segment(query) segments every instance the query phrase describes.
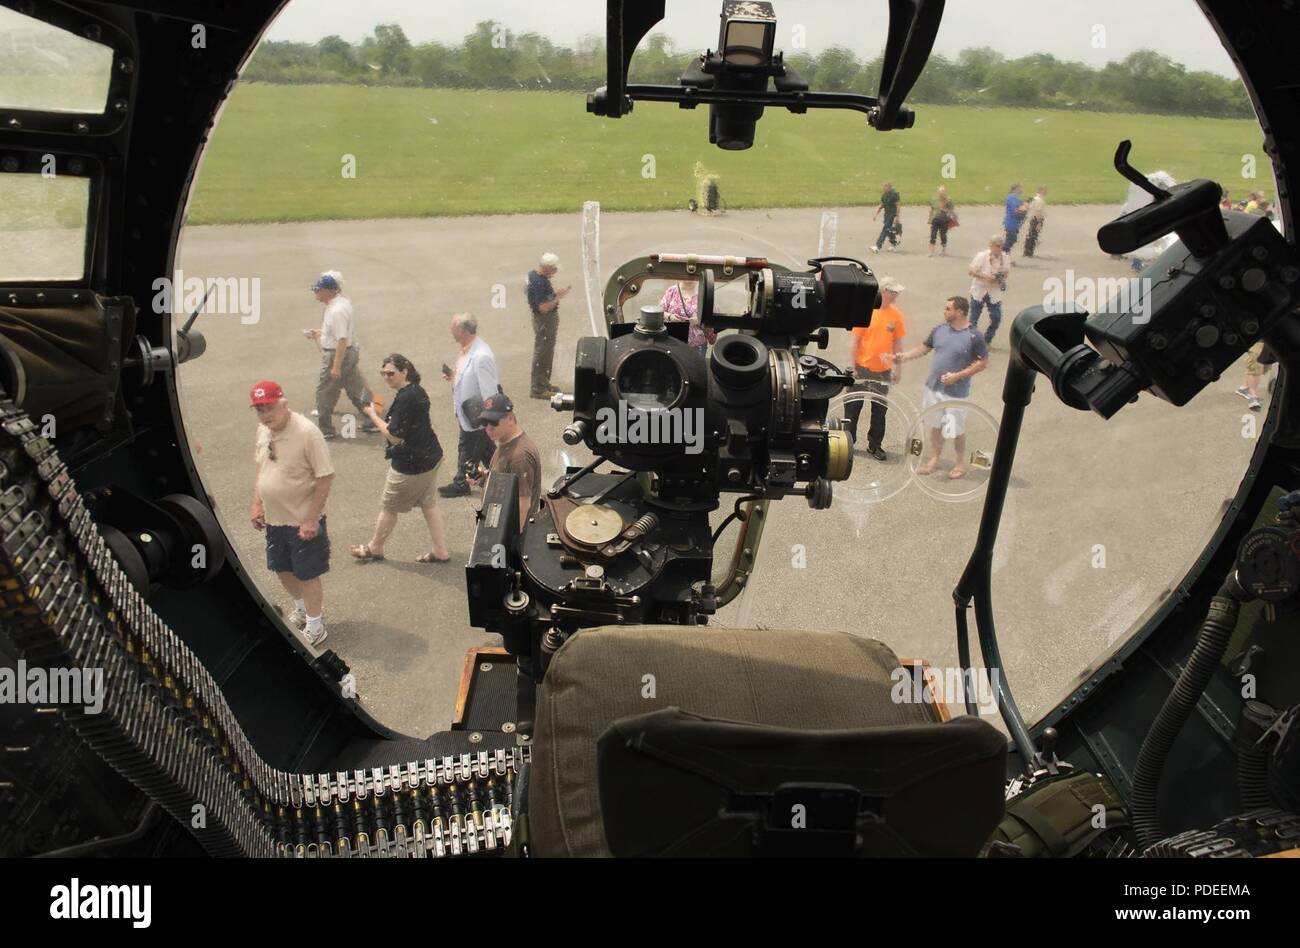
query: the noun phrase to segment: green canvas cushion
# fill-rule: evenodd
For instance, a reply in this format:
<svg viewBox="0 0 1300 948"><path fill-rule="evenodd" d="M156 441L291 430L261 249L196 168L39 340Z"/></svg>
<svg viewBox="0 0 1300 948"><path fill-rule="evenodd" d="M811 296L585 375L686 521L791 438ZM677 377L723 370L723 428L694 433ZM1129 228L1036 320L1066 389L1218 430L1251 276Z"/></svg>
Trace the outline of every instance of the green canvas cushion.
<svg viewBox="0 0 1300 948"><path fill-rule="evenodd" d="M532 850L542 856L607 856L597 778L597 742L615 720L671 707L702 716L738 722L814 731L935 723L934 708L918 702L896 702L892 697L899 661L891 649L878 641L837 632L783 631L658 625L592 628L575 634L557 651L538 690L529 809Z"/></svg>

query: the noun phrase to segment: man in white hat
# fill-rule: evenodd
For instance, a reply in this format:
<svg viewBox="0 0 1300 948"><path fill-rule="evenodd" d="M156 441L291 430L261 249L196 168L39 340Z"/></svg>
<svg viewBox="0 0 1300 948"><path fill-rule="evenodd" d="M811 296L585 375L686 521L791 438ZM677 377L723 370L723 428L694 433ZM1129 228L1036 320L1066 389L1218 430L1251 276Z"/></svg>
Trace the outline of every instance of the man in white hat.
<svg viewBox="0 0 1300 948"><path fill-rule="evenodd" d="M885 276L880 280L882 307L873 311L870 326L854 328L854 373L860 380L851 391L867 392L871 407L867 452L881 462L888 458L881 445L885 433L886 401L892 383L901 382L901 369L898 363L888 361L888 357L901 352L901 344L906 332L903 314L896 304L904 288L897 280ZM845 416L852 440L856 443L858 421L865 402L855 399L845 406Z"/></svg>
<svg viewBox="0 0 1300 948"><path fill-rule="evenodd" d="M551 280L559 269L559 259L556 254L548 252L541 256L538 267L527 274L527 299L532 314L535 336L535 345L531 376L530 397L546 399L559 390L550 383L559 318L558 308L559 302L572 288L567 286L558 290L552 287Z"/></svg>

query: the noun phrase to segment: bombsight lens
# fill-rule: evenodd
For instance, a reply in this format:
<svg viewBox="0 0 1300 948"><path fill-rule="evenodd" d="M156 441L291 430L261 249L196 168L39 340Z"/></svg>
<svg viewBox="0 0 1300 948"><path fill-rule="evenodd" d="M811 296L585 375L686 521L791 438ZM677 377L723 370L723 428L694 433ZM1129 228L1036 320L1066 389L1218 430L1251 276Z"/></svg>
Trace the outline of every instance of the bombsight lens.
<svg viewBox="0 0 1300 948"><path fill-rule="evenodd" d="M672 357L660 349L643 348L632 351L620 362L614 377L615 396L631 408L646 411L651 411L673 407L683 398L686 382L680 367Z"/></svg>

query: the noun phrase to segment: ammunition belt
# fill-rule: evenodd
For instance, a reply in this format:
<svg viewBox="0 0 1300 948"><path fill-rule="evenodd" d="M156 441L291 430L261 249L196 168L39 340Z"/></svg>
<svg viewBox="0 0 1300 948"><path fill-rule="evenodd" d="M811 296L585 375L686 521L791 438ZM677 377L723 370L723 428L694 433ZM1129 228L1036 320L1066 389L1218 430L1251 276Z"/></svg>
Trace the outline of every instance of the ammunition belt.
<svg viewBox="0 0 1300 948"><path fill-rule="evenodd" d="M1300 848L1300 815L1274 808L1265 808L1238 815L1222 821L1209 830L1189 830L1158 842L1143 852L1145 858L1250 858Z"/></svg>
<svg viewBox="0 0 1300 948"><path fill-rule="evenodd" d="M11 401L0 398L0 623L27 661L50 667L102 669L104 704L98 715L73 705L58 708L87 745L187 828L212 855L436 857L505 851L512 837L511 812L515 775L528 759L528 748L502 749L329 774L294 774L271 767L256 753L207 668L135 591L98 530L57 450Z"/></svg>

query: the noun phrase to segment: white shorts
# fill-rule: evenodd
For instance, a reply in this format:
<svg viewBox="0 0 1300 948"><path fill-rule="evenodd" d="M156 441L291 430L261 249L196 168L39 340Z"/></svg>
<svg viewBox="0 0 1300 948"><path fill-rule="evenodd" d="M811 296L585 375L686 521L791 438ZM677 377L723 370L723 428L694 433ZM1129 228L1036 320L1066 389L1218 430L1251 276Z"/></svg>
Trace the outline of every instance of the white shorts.
<svg viewBox="0 0 1300 948"><path fill-rule="evenodd" d="M960 400L925 387L920 409L926 426L933 429L941 429L944 439L951 439L962 436L966 433L966 418L967 412L966 408L953 407L942 409L932 408L941 403Z"/></svg>

